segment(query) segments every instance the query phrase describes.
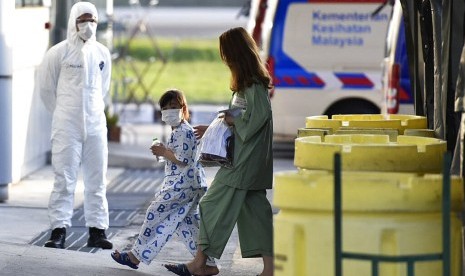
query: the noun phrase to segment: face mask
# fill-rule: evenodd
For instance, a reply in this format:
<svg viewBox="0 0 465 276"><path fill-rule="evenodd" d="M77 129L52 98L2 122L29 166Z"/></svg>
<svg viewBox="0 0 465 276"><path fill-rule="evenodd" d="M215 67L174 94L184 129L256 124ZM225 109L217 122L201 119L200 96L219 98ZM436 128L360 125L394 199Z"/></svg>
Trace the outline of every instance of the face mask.
<svg viewBox="0 0 465 276"><path fill-rule="evenodd" d="M86 22L82 23L78 23L77 25L79 29L78 33L79 37L83 39L85 41L89 40L91 37L95 35L97 27L97 24L92 22Z"/></svg>
<svg viewBox="0 0 465 276"><path fill-rule="evenodd" d="M182 109L166 109L168 110L163 110L161 111L162 117L162 121L171 126L175 126L179 125L182 119Z"/></svg>

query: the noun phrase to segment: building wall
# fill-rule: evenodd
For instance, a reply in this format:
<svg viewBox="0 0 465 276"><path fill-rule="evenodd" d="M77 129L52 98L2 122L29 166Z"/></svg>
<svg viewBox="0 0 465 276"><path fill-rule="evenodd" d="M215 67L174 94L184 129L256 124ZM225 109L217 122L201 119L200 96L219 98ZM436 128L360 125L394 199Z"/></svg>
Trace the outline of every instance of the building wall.
<svg viewBox="0 0 465 276"><path fill-rule="evenodd" d="M49 9L45 7L43 8L16 8L14 12L14 22L13 53L12 110L12 183L18 182L21 178L42 167L46 164L47 155L50 149L50 142L51 116L45 108L40 99L36 83L36 75L37 69L49 44L49 31L45 28L45 24L49 19Z"/></svg>

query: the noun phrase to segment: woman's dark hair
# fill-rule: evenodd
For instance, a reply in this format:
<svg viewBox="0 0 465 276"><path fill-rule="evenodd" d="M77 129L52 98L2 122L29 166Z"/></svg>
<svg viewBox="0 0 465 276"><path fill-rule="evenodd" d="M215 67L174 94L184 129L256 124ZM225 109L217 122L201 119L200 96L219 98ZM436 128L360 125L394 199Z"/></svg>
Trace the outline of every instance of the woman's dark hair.
<svg viewBox="0 0 465 276"><path fill-rule="evenodd" d="M159 104L160 108L162 108L168 105L173 99L177 101L181 107L182 108L183 116L186 121L188 121L190 116L186 99L182 91L181 91L177 89L169 89L161 96L159 100Z"/></svg>
<svg viewBox="0 0 465 276"><path fill-rule="evenodd" d="M242 91L247 87L258 81L268 88L271 88L271 78L267 69L261 60L258 48L255 42L248 32L243 27L239 27L235 28L232 28L220 35L219 40L220 55L223 61L231 69L231 82L230 87L232 91Z"/></svg>

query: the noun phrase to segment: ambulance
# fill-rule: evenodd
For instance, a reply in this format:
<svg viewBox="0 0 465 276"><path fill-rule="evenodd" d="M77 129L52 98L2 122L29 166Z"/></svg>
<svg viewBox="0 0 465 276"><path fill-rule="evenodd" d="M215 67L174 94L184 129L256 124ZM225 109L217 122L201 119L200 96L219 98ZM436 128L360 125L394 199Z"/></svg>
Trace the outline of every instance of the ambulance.
<svg viewBox="0 0 465 276"><path fill-rule="evenodd" d="M293 142L299 128L305 127L305 118L315 115L352 114L380 114L384 99L381 87L382 66L387 30L392 8L388 5L381 9L384 0L268 0L262 28L261 50L262 57L267 60L268 66L273 79L274 88L271 94L271 100L273 112L275 142Z"/></svg>

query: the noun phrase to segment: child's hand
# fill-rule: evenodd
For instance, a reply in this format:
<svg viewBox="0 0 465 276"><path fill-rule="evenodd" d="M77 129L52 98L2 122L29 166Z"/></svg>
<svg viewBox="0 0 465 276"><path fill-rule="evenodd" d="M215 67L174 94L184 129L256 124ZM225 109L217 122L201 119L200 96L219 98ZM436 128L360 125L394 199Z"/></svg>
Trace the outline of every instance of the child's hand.
<svg viewBox="0 0 465 276"><path fill-rule="evenodd" d="M198 125L193 127L194 129L194 133L197 139L201 139L203 136L205 132L208 127L208 125Z"/></svg>
<svg viewBox="0 0 465 276"><path fill-rule="evenodd" d="M234 125L234 118L231 114L227 113L225 113L224 117L224 121L226 122L228 126L230 126Z"/></svg>
<svg viewBox="0 0 465 276"><path fill-rule="evenodd" d="M161 144L154 145L150 147L151 150L153 155L160 156L166 157L165 156L166 152L166 148L165 145Z"/></svg>

